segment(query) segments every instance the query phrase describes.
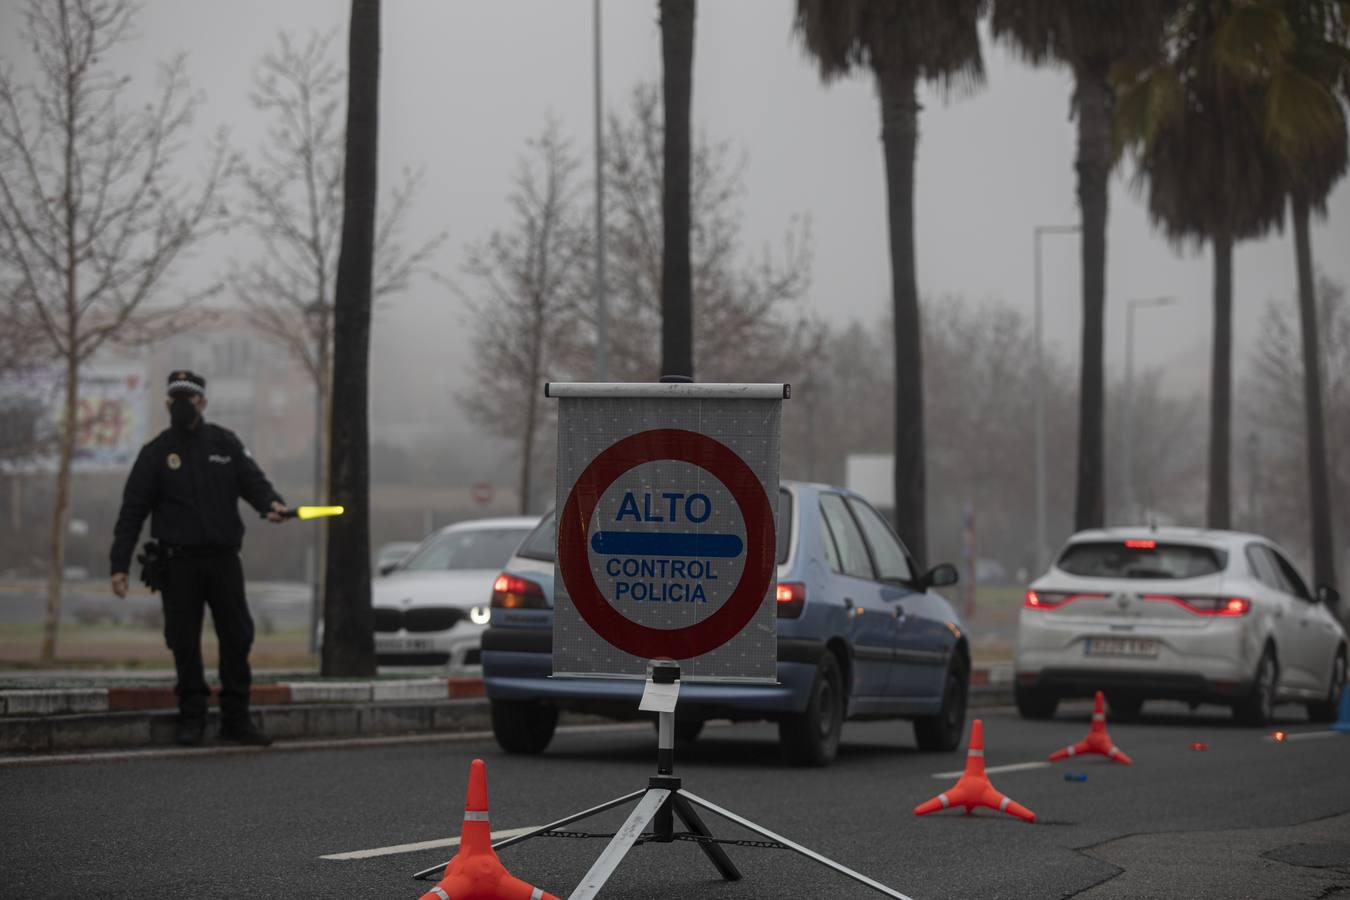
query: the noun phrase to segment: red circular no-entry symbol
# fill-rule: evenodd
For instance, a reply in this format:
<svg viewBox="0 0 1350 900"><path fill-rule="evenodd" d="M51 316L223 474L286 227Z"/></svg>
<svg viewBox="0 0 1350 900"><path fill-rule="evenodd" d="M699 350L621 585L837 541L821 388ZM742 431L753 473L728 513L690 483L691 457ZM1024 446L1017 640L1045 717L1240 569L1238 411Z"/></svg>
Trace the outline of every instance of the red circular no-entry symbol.
<svg viewBox="0 0 1350 900"><path fill-rule="evenodd" d="M755 472L727 446L705 435L680 429L656 429L624 437L594 458L578 477L561 512L558 527L558 560L563 581L578 613L601 638L622 651L641 658L689 659L711 652L733 638L751 621L765 596L774 574L775 524L770 503ZM592 515L605 492L619 477L639 465L660 460L683 461L708 471L728 488L744 519L746 539L745 563L735 588L719 609L693 625L675 629L652 628L632 621L613 607L597 586L591 568L587 545Z"/></svg>

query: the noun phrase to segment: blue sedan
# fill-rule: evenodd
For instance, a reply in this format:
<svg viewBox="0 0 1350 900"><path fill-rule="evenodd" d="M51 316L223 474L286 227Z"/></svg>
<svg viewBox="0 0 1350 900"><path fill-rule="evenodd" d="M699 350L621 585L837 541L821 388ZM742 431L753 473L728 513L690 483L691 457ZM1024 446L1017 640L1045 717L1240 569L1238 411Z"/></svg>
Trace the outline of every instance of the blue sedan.
<svg viewBox="0 0 1350 900"><path fill-rule="evenodd" d="M957 571L947 563L922 573L884 518L860 497L843 488L783 481L780 493L777 556L778 684L688 683L681 687L675 735L685 741L696 739L706 719L776 720L785 756L798 765L827 765L836 757L844 719L912 719L916 742L922 750L951 751L960 744L965 725L970 666L969 644L959 614L934 588L956 584ZM494 584L490 624L482 638L482 666L496 740L508 752L539 753L549 745L561 709L625 719L635 718L643 684L635 679L551 678L552 606L556 528L552 513L526 539Z"/></svg>

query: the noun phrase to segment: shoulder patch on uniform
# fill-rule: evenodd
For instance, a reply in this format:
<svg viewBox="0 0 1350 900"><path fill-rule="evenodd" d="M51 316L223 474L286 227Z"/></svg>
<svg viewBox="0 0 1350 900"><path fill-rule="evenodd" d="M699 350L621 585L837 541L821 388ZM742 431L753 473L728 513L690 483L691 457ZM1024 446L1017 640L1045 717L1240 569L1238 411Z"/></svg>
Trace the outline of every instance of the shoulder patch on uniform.
<svg viewBox="0 0 1350 900"><path fill-rule="evenodd" d="M181 468L182 462L178 454L172 452L167 455L166 463L169 469L174 470Z"/></svg>

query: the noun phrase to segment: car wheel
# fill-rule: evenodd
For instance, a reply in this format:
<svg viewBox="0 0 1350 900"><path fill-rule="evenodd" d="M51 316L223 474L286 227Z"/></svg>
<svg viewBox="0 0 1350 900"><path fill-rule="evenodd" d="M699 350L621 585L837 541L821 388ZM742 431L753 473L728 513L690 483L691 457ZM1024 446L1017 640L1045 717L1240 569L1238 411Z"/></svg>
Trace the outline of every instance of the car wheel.
<svg viewBox="0 0 1350 900"><path fill-rule="evenodd" d="M554 733L558 718L558 708L533 701L512 701L492 700L490 704L493 733L499 746L508 753L535 754L543 752L549 744Z"/></svg>
<svg viewBox="0 0 1350 900"><path fill-rule="evenodd" d="M1273 718L1278 678L1278 665L1272 648L1268 646L1263 653L1257 667L1251 690L1246 697L1234 705L1233 709L1235 718L1240 724L1258 726L1268 724Z"/></svg>
<svg viewBox="0 0 1350 900"><path fill-rule="evenodd" d="M842 679L837 661L832 653L826 652L817 667L808 702L804 712L787 717L779 722L780 738L786 758L795 765L812 766L826 766L836 758L841 735L845 700Z"/></svg>
<svg viewBox="0 0 1350 900"><path fill-rule="evenodd" d="M920 750L928 752L949 752L959 747L965 727L969 681L968 668L964 660L954 653L947 669L941 710L935 715L916 718L913 723L916 742Z"/></svg>
<svg viewBox="0 0 1350 900"><path fill-rule="evenodd" d="M1016 705L1020 714L1023 718L1035 720L1045 720L1054 717L1058 704L1058 698L1044 691L1015 684L1014 695Z"/></svg>
<svg viewBox="0 0 1350 900"><path fill-rule="evenodd" d="M1107 693L1107 699L1110 713L1113 718L1124 721L1134 719L1139 715L1144 701L1142 697L1129 694Z"/></svg>
<svg viewBox="0 0 1350 900"><path fill-rule="evenodd" d="M1347 677L1347 662L1344 649L1338 651L1333 664L1331 680L1326 700L1307 704L1309 717L1312 721L1320 723L1331 723L1337 720L1342 694L1345 688Z"/></svg>

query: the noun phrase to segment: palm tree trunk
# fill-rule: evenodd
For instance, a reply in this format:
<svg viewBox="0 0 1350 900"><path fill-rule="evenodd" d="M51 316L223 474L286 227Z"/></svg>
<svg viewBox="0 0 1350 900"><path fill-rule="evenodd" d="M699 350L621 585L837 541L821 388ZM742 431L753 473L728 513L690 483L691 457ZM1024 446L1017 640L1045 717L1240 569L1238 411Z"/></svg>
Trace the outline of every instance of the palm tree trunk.
<svg viewBox="0 0 1350 900"><path fill-rule="evenodd" d="M1292 197L1292 204L1302 341L1310 507L1312 515L1312 542L1314 583L1336 586L1335 557L1332 529L1320 368L1321 358L1317 308L1309 232L1309 201L1305 194L1295 191Z"/></svg>
<svg viewBox="0 0 1350 900"><path fill-rule="evenodd" d="M1232 257L1233 241L1230 233L1220 233L1213 237L1214 261L1214 312L1211 393L1207 527L1227 530L1230 526L1231 391L1232 331Z"/></svg>
<svg viewBox="0 0 1350 900"><path fill-rule="evenodd" d="M897 532L920 566L926 565L927 554L921 321L917 285L914 226L914 180L918 133L917 77L913 69L900 65L878 68L877 79L881 101L882 137L887 185L887 205L892 279L895 356L895 435L894 460L895 520Z"/></svg>
<svg viewBox="0 0 1350 900"><path fill-rule="evenodd" d="M334 347L330 452L330 499L349 511L329 529L326 568L325 636L322 663L323 675L366 676L375 674L370 549L369 496L368 376L377 181L378 105L380 50L380 0L353 0L350 25L343 229L335 293Z"/></svg>
<svg viewBox="0 0 1350 900"><path fill-rule="evenodd" d="M659 0L662 32L664 124L663 185L662 353L661 370L663 375L694 376L690 234L691 224L690 201L690 118L695 11L695 0Z"/></svg>
<svg viewBox="0 0 1350 900"><path fill-rule="evenodd" d="M1111 165L1111 91L1105 67L1081 66L1077 73L1078 147L1077 171L1081 222L1083 297L1078 458L1075 529L1101 528L1105 520L1104 436L1104 326L1108 182Z"/></svg>

